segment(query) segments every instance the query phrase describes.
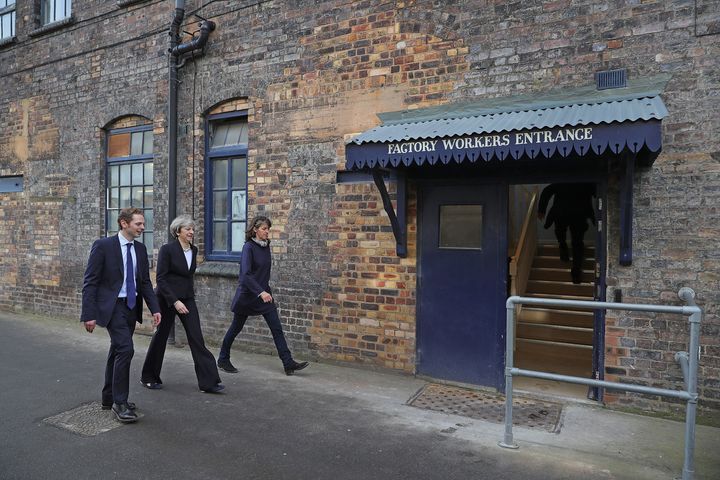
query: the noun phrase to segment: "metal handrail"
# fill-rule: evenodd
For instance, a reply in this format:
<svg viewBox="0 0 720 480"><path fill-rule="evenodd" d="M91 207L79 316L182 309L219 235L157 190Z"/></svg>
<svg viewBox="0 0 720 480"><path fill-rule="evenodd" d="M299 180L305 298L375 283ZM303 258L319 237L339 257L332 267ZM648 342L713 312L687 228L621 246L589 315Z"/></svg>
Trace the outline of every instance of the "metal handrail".
<svg viewBox="0 0 720 480"><path fill-rule="evenodd" d="M697 374L699 358L699 336L702 311L695 303L695 293L691 288L683 287L678 292L679 298L686 302L687 306L669 306L568 300L511 296L506 303L506 364L505 368L506 388L505 419L505 432L503 441L499 442L500 447L515 449L520 448L513 442L512 419L513 375L545 379L639 393L657 395L686 400L685 448L682 480L692 480L694 471L695 425L698 398L697 387ZM685 390L664 389L563 375L515 368L513 347L515 339L515 305L561 306L597 310L618 310L678 314L689 316L690 332L689 352L679 352L674 356L682 368Z"/></svg>

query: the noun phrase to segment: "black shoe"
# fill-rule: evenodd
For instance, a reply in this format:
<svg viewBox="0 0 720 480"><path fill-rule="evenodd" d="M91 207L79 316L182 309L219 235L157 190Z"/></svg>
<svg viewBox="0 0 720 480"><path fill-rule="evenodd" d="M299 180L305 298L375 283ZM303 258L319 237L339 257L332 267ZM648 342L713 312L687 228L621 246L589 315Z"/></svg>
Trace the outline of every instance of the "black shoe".
<svg viewBox="0 0 720 480"><path fill-rule="evenodd" d="M224 390L225 386L223 384L219 383L210 388L205 390L201 390L201 392L206 393L218 393Z"/></svg>
<svg viewBox="0 0 720 480"><path fill-rule="evenodd" d="M138 418L135 412L128 407L130 406L126 403L119 404L115 403L112 406L112 411L115 415L118 421L125 423L131 423L137 421Z"/></svg>
<svg viewBox="0 0 720 480"><path fill-rule="evenodd" d="M145 388L152 389L162 389L163 387L161 383L151 382L143 382L141 379L141 383Z"/></svg>
<svg viewBox="0 0 720 480"><path fill-rule="evenodd" d="M567 247L563 248L564 247L560 247L560 257L561 261L565 262L569 262L570 259L569 254Z"/></svg>
<svg viewBox="0 0 720 480"><path fill-rule="evenodd" d="M238 369L237 368L233 366L229 359L227 360L218 360L217 362L217 366L222 370L229 373L237 373Z"/></svg>
<svg viewBox="0 0 720 480"><path fill-rule="evenodd" d="M571 276L573 284L581 284L582 282L582 271L580 270L572 269L571 272Z"/></svg>
<svg viewBox="0 0 720 480"><path fill-rule="evenodd" d="M104 410L109 410L112 408L113 402L104 402L103 400L101 409ZM137 408L135 403L131 402L127 402L127 405L128 409L133 411Z"/></svg>
<svg viewBox="0 0 720 480"><path fill-rule="evenodd" d="M284 367L285 372L288 376L292 375L297 371L301 370L305 368L309 365L309 362L297 362L293 360L293 361Z"/></svg>

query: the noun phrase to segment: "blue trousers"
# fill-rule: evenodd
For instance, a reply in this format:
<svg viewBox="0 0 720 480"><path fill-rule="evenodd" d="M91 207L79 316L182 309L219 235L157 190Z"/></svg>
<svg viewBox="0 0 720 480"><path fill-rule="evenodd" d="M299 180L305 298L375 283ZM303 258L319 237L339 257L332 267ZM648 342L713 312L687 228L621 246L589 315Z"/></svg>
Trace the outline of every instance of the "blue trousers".
<svg viewBox="0 0 720 480"><path fill-rule="evenodd" d="M278 315L277 308L273 307L268 313L262 314L271 332L279 357L285 367L289 366L292 362L292 356L284 336L281 323ZM233 320L224 338L218 359L221 360L229 360L230 356L230 350L233 342L236 337L242 330L249 315L234 313Z"/></svg>
<svg viewBox="0 0 720 480"><path fill-rule="evenodd" d="M115 306L109 323L107 327L111 342L106 364L105 381L102 393L102 399L104 403L123 403L128 402L130 366L134 354L133 335L136 323L136 314L127 307L124 299L118 299ZM140 297L137 301L143 301Z"/></svg>

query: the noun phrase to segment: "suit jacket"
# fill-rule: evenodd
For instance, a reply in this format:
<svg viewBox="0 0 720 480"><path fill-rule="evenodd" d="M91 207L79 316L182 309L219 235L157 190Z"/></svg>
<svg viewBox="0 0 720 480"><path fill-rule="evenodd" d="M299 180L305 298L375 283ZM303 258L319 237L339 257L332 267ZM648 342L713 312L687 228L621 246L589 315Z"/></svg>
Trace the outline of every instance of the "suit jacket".
<svg viewBox="0 0 720 480"><path fill-rule="evenodd" d="M191 245L192 253L192 258L190 267L188 267L185 255L183 251L182 246L177 239L166 244L161 247L158 255L157 272L157 287L156 292L160 300L166 302L168 306L172 306L177 300L181 300L194 298L194 273L196 269L197 247Z"/></svg>
<svg viewBox="0 0 720 480"><path fill-rule="evenodd" d="M118 235L96 240L92 246L85 273L82 294L82 301L81 322L96 320L97 324L104 327L108 325L119 294L122 288L125 267ZM149 274L149 265L146 247L141 243L135 240L134 245L136 256L135 282L138 300L134 311L138 322L142 323L142 304L144 300L153 314L160 312L159 304L153 289Z"/></svg>

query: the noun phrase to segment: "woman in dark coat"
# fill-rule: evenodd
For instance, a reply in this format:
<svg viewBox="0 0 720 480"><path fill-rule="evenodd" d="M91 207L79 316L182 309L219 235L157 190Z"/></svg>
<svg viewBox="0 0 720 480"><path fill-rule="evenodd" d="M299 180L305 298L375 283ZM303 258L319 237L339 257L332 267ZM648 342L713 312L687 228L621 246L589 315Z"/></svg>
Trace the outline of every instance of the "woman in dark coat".
<svg viewBox="0 0 720 480"><path fill-rule="evenodd" d="M223 390L213 354L206 348L201 330L198 310L195 302L193 276L196 269L197 249L192 243L194 235L194 222L190 216L182 215L173 220L170 227L171 233L176 239L160 247L157 266L156 294L160 303L162 317L167 320L161 323L151 341L142 370L141 382L148 389L162 389L160 374L169 333L177 313L185 329L194 364L200 390L206 393L217 393Z"/></svg>
<svg viewBox="0 0 720 480"><path fill-rule="evenodd" d="M239 283L231 307L234 314L233 320L224 338L218 359L218 367L227 372L234 373L238 371L230 361L230 352L233 341L243 328L248 316L255 315L263 316L271 332L277 350L287 375L293 375L296 371L301 370L308 366L308 362L296 362L292 357L283 333L282 327L269 283L271 270L271 253L269 245L269 230L271 226L270 220L264 216L258 216L250 223L246 233L246 241L242 250L241 265L239 275Z"/></svg>

